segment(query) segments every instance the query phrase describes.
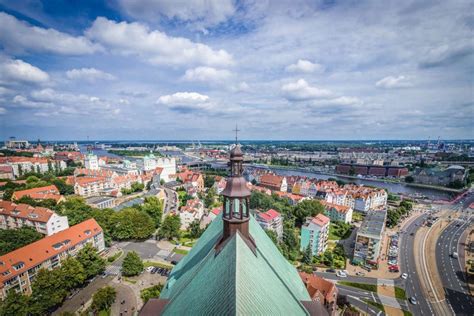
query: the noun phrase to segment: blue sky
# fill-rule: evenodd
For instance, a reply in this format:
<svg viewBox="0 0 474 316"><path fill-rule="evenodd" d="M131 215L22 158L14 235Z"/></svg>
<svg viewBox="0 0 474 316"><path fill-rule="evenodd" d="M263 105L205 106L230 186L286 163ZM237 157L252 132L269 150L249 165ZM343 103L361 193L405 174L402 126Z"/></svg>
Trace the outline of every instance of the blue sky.
<svg viewBox="0 0 474 316"><path fill-rule="evenodd" d="M0 139L11 137L50 140L65 139L231 139L233 126L238 123L243 139L422 139L440 137L444 139L474 138L474 42L472 35L474 20L472 1L311 1L156 0L58 1L0 1Z"/></svg>

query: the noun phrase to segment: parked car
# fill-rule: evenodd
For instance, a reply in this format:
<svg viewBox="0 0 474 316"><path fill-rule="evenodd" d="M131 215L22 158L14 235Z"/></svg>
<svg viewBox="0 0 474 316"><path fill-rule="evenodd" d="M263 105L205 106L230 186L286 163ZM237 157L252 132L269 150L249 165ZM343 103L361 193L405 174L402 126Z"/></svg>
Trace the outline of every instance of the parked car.
<svg viewBox="0 0 474 316"><path fill-rule="evenodd" d="M371 272L372 267L371 269L371 267L367 265L363 265L361 268L369 272Z"/></svg>
<svg viewBox="0 0 474 316"><path fill-rule="evenodd" d="M365 273L364 272L360 272L360 271L355 274L358 276L365 276Z"/></svg>
<svg viewBox="0 0 474 316"><path fill-rule="evenodd" d="M401 276L401 278L406 280L408 278L408 274L407 273L403 273Z"/></svg>
<svg viewBox="0 0 474 316"><path fill-rule="evenodd" d="M458 253L457 252L453 252L451 255L452 258L457 259L458 257Z"/></svg>
<svg viewBox="0 0 474 316"><path fill-rule="evenodd" d="M146 268L146 271L150 272L155 268L152 266L150 266Z"/></svg>
<svg viewBox="0 0 474 316"><path fill-rule="evenodd" d="M347 276L346 272L342 271L337 271L336 274L338 277L342 277L343 278L347 277Z"/></svg>
<svg viewBox="0 0 474 316"><path fill-rule="evenodd" d="M412 297L409 298L410 303L414 305L417 305L417 299L416 298L412 296Z"/></svg>
<svg viewBox="0 0 474 316"><path fill-rule="evenodd" d="M325 270L327 271L325 272L334 273L336 272L336 270L332 268L329 268Z"/></svg>

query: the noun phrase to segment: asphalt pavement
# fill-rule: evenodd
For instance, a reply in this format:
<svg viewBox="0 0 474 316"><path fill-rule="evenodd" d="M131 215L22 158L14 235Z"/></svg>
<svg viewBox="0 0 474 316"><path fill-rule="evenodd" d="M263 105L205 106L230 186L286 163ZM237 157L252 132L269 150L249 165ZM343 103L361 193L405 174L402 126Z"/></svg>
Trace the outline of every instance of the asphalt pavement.
<svg viewBox="0 0 474 316"><path fill-rule="evenodd" d="M448 225L440 236L437 242L436 255L436 260L447 299L452 309L456 315L474 315L474 298L470 296L466 281L466 277L459 259L452 256L454 252L460 254L460 238L464 231L469 228L473 221L466 212L463 212L461 218L453 221Z"/></svg>

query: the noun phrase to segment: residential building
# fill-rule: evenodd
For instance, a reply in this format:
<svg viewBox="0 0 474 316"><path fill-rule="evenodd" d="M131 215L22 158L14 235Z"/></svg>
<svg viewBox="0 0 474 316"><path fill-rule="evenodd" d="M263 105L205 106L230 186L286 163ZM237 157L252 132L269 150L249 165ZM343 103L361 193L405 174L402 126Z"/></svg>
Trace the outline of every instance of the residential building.
<svg viewBox="0 0 474 316"><path fill-rule="evenodd" d="M190 183L196 188L198 192L202 192L204 189L204 178L202 174L191 170L186 169L176 174L176 178L180 179L183 184Z"/></svg>
<svg viewBox="0 0 474 316"><path fill-rule="evenodd" d="M115 207L115 199L114 197L104 196L94 196L96 197L91 197L86 199L86 204L87 204L93 207L101 209L107 208L111 208Z"/></svg>
<svg viewBox="0 0 474 316"><path fill-rule="evenodd" d="M99 251L103 251L105 247L103 232L101 228L94 219L90 219L73 226L56 234L46 237L21 248L0 256L0 299L4 300L9 290L14 290L19 293L27 294L31 294L31 285L39 269L53 269L61 266L62 261L71 256L75 256L79 250L83 248L85 244L90 243Z"/></svg>
<svg viewBox="0 0 474 316"><path fill-rule="evenodd" d="M185 206L181 207L179 214L181 221L181 229L184 230L188 229L189 225L195 220L200 221L204 214L204 206L202 202L198 199L191 199L193 200L188 200Z"/></svg>
<svg viewBox="0 0 474 316"><path fill-rule="evenodd" d="M52 199L56 201L56 204L64 199L55 185L50 185L48 186L35 188L31 189L16 191L12 194L12 200L19 200L24 196L28 196L33 199L37 200L41 200Z"/></svg>
<svg viewBox="0 0 474 316"><path fill-rule="evenodd" d="M309 246L311 250L313 255L321 255L325 251L327 247L327 243L329 232L330 219L323 214L319 214L312 218L307 218L301 229L301 246L300 250L305 251Z"/></svg>
<svg viewBox="0 0 474 316"><path fill-rule="evenodd" d="M298 272L305 285L312 300L318 301L322 303L325 307L329 315L336 315L337 308L337 304L338 292L336 285L332 282L314 274L310 274L303 272Z"/></svg>
<svg viewBox="0 0 474 316"><path fill-rule="evenodd" d="M11 139L6 141L5 140L5 144L6 148L11 149L17 149L28 148L30 145L28 141L26 140L21 140Z"/></svg>
<svg viewBox="0 0 474 316"><path fill-rule="evenodd" d="M464 167L457 165L452 165L445 169L437 168L416 168L413 175L415 182L424 184L445 186L456 181L464 184L467 175L467 171Z"/></svg>
<svg viewBox="0 0 474 316"><path fill-rule="evenodd" d="M2 165L4 166L0 166L0 179L8 179L12 180L16 177L14 177L13 169L11 166L7 165Z"/></svg>
<svg viewBox="0 0 474 316"><path fill-rule="evenodd" d="M273 209L271 209L265 212L258 212L254 215L256 220L264 230L267 230L274 231L277 235L278 240L281 240L283 236L283 219L280 213Z"/></svg>
<svg viewBox="0 0 474 316"><path fill-rule="evenodd" d="M67 216L60 216L51 210L43 207L35 207L25 204L17 204L13 202L0 200L0 229L16 229L22 227L31 227L39 232L48 236L59 232L68 228L69 226Z"/></svg>
<svg viewBox="0 0 474 316"><path fill-rule="evenodd" d="M52 160L48 158L28 157L8 156L10 157L0 157L0 166L8 166L12 167L13 171L13 176L16 178L20 176L29 172L34 172L42 174L51 171L56 171L65 169L67 166L64 161L58 161Z"/></svg>
<svg viewBox="0 0 474 316"><path fill-rule="evenodd" d="M272 174L268 173L261 176L260 175L259 184L261 186L266 187L273 191L280 191L287 192L287 182L285 177Z"/></svg>
<svg viewBox="0 0 474 316"><path fill-rule="evenodd" d="M89 196L99 195L104 191L112 188L112 183L104 177L95 177L91 178L87 177L80 177L75 179L74 190L77 195L88 197Z"/></svg>
<svg viewBox="0 0 474 316"><path fill-rule="evenodd" d="M87 153L89 154L85 155L84 162L85 169L95 170L99 170L99 163L97 155L91 154L93 153Z"/></svg>
<svg viewBox="0 0 474 316"><path fill-rule="evenodd" d="M163 157L165 158L158 158L157 160L156 167L162 168L161 177L165 182L167 182L171 181L170 176L176 174L176 159L174 158L169 158Z"/></svg>
<svg viewBox="0 0 474 316"><path fill-rule="evenodd" d="M143 162L143 169L145 172L153 170L156 168L157 168L157 161L155 155L152 153L148 154L150 155L146 155L142 158Z"/></svg>
<svg viewBox="0 0 474 316"><path fill-rule="evenodd" d="M243 154L238 144L230 152L231 168L231 175L223 192L224 204L222 212L209 226L187 255L174 267L159 297L150 299L140 311L140 316L159 315L226 315L230 314L253 315L323 315L327 314L322 304L318 301L312 301L296 270L282 255L274 244L250 213L249 206L251 193L242 174Z"/></svg>
<svg viewBox="0 0 474 316"><path fill-rule="evenodd" d="M377 267L379 262L384 229L385 229L386 215L387 213L385 209L380 211L372 211L368 212L363 222L357 232L355 243L353 261L354 264L368 264Z"/></svg>
<svg viewBox="0 0 474 316"><path fill-rule="evenodd" d="M329 203L325 201L321 201L325 209L325 215L329 217L331 221L341 221L345 223L351 223L352 221L352 216L353 210L349 207L344 205L340 205Z"/></svg>

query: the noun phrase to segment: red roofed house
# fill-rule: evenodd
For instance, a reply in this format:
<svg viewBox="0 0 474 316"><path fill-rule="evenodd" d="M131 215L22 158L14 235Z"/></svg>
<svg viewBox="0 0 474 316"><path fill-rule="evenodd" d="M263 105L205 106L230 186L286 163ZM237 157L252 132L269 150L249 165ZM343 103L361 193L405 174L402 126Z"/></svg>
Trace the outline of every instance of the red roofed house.
<svg viewBox="0 0 474 316"><path fill-rule="evenodd" d="M313 255L320 255L326 250L329 230L330 219L322 214L319 214L313 218L309 217L307 218L305 223L301 229L301 246L300 250L305 251L309 247L311 248Z"/></svg>
<svg viewBox="0 0 474 316"><path fill-rule="evenodd" d="M105 248L103 232L101 228L94 219L90 219L71 227L58 233L44 238L18 249L8 253L0 257L0 301L5 298L9 290L13 289L25 294L31 294L31 281L35 276L38 270L42 268L49 269L60 267L62 261L69 256L75 256L80 249L84 247L85 244L90 243L101 252Z"/></svg>
<svg viewBox="0 0 474 316"><path fill-rule="evenodd" d="M0 229L14 229L26 226L31 227L41 233L49 236L65 229L69 228L67 216L60 216L51 210L43 207L35 207L25 204L16 204L10 201L6 201L0 200Z"/></svg>
<svg viewBox="0 0 474 316"><path fill-rule="evenodd" d="M343 205L338 205L326 202L327 201L320 201L320 203L324 206L325 210L325 215L326 215L333 221L342 221L346 223L351 223L352 221L352 216L353 210L351 207Z"/></svg>
<svg viewBox="0 0 474 316"><path fill-rule="evenodd" d="M13 169L11 166L5 165L4 166L0 166L0 179L8 179L13 180L14 178Z"/></svg>
<svg viewBox="0 0 474 316"><path fill-rule="evenodd" d="M277 235L279 241L283 236L283 220L281 214L275 210L271 209L269 211L256 213L256 217L255 217L257 221L263 229L268 230L274 231Z"/></svg>
<svg viewBox="0 0 474 316"><path fill-rule="evenodd" d="M330 316L331 315L335 315L337 310L337 301L338 291L336 286L334 283L316 275L310 274L303 272L299 272L300 277L305 285L312 300L316 300L322 303L326 308Z"/></svg>
<svg viewBox="0 0 474 316"><path fill-rule="evenodd" d="M202 174L200 173L186 169L183 171L176 174L177 178L179 178L182 182L183 183L190 183L194 186L195 186L198 191L198 192L202 192L204 189L204 179Z"/></svg>
<svg viewBox="0 0 474 316"><path fill-rule="evenodd" d="M58 203L64 199L55 185L50 185L48 186L35 188L26 190L16 191L13 193L12 198L15 200L19 200L24 196L28 196L35 200L39 200L54 199Z"/></svg>
<svg viewBox="0 0 474 316"><path fill-rule="evenodd" d="M287 183L286 178L281 176L270 174L265 174L260 177L259 181L259 185L265 187L266 187L274 191L280 191L287 192Z"/></svg>
<svg viewBox="0 0 474 316"><path fill-rule="evenodd" d="M180 209L179 214L181 221L181 228L182 230L186 230L192 222L196 220L201 221L202 218L204 214L204 206L202 202L198 199L187 200L187 204Z"/></svg>

